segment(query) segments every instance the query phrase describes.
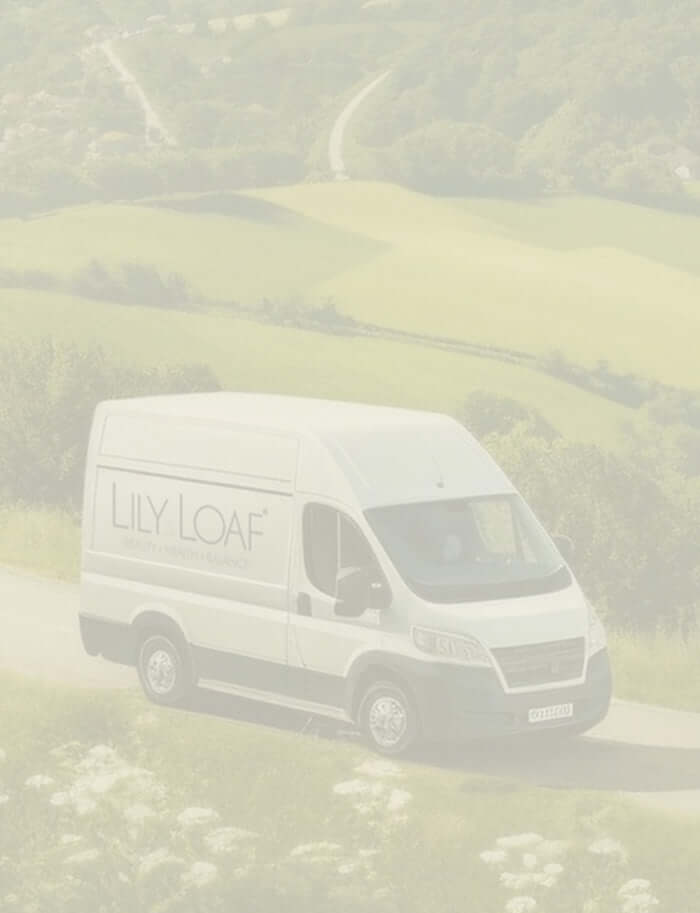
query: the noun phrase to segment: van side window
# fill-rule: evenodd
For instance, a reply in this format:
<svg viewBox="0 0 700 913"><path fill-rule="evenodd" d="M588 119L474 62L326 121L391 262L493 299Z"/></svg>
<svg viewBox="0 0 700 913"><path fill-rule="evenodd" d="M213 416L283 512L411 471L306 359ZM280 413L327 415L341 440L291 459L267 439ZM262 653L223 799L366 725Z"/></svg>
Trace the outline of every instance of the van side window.
<svg viewBox="0 0 700 913"><path fill-rule="evenodd" d="M307 576L316 588L327 595L334 596L335 592L338 563L338 512L324 505L312 504L305 508L303 521L304 535L304 553Z"/></svg>
<svg viewBox="0 0 700 913"><path fill-rule="evenodd" d="M356 524L345 515L325 505L317 504L308 504L305 509L303 518L304 540L304 556L307 575L310 581L315 587L328 596L335 597L337 576L340 570L351 568L369 568L375 581L386 588L384 578L371 547Z"/></svg>

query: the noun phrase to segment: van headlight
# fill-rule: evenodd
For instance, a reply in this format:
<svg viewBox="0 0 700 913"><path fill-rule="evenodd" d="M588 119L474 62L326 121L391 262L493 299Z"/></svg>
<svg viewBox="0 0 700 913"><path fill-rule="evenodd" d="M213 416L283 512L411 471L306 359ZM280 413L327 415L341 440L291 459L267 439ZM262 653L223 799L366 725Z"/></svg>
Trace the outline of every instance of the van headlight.
<svg viewBox="0 0 700 913"><path fill-rule="evenodd" d="M415 645L420 651L441 658L472 666L490 667L492 663L489 654L483 645L473 637L439 632L417 627L412 627L412 638Z"/></svg>
<svg viewBox="0 0 700 913"><path fill-rule="evenodd" d="M594 655L607 647L607 637L605 629L602 622L594 608L588 603L588 653L589 657Z"/></svg>

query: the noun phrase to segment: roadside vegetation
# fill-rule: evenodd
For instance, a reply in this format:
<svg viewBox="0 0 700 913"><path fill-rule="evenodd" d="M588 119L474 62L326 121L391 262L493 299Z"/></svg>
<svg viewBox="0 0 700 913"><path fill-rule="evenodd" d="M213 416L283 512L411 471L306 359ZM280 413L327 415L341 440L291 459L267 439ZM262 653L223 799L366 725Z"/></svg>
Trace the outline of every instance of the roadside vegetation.
<svg viewBox="0 0 700 913"><path fill-rule="evenodd" d="M275 911L282 904L313 913L329 910L395 913L471 908L494 913L536 910L549 913L594 903L597 913L674 913L700 903L694 871L694 823L646 812L601 792L551 790L470 772L468 756L452 770L379 760L356 745L232 720L147 707L138 695L51 688L2 674L0 770L0 901L4 911L52 908L56 913L142 909L187 913L194 909Z"/></svg>
<svg viewBox="0 0 700 913"><path fill-rule="evenodd" d="M700 675L698 670L700 653L700 635L696 630L691 636L684 637L677 633L673 634L657 633L653 636L616 632L610 638L610 650L615 673L615 694L619 698L700 713Z"/></svg>

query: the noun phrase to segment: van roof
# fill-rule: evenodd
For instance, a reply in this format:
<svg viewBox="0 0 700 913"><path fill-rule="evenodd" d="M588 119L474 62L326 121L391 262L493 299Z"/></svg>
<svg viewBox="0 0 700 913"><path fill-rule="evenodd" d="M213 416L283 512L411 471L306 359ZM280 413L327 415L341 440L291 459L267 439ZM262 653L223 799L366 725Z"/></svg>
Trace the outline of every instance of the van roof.
<svg viewBox="0 0 700 913"><path fill-rule="evenodd" d="M107 413L196 420L226 423L253 431L276 432L307 439L307 459L302 460L296 479L299 490L351 498L365 508L391 504L513 492L512 484L486 451L458 421L444 414L363 404L262 394L232 393L164 395L104 403ZM315 440L333 457L331 470L325 458L312 456ZM253 475L260 471L260 454L254 451L245 474ZM270 460L286 461L285 451L278 447L278 456L268 455ZM245 461L244 455L239 451L238 460ZM322 471L324 464L331 477Z"/></svg>
<svg viewBox="0 0 700 913"><path fill-rule="evenodd" d="M358 403L268 394L218 392L155 396L110 401L104 405L116 410L132 413L145 413L151 415L229 421L262 429L287 430L304 430L317 433L354 428L388 427L419 423L453 421L447 417L438 413Z"/></svg>

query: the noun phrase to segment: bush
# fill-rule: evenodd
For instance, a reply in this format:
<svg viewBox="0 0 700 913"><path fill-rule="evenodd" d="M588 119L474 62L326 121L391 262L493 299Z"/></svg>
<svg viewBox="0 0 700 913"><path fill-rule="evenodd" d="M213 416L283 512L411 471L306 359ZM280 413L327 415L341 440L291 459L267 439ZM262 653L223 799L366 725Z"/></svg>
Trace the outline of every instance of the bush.
<svg viewBox="0 0 700 913"><path fill-rule="evenodd" d="M491 435L486 443L497 460L501 463L550 531L570 535L576 542L575 570L586 592L603 610L609 625L629 630L670 631L691 626L700 602L700 551L696 520L698 504L677 501L660 484L635 465L593 446L559 439L551 441L533 436L522 424L506 435Z"/></svg>
<svg viewBox="0 0 700 913"><path fill-rule="evenodd" d="M519 401L506 397L501 397L485 391L474 391L466 399L457 416L462 423L479 439L492 434L502 435L511 432L517 425L524 424L533 435L550 441L557 437L558 433L553 427L537 410L526 407Z"/></svg>
<svg viewBox="0 0 700 913"><path fill-rule="evenodd" d="M79 296L125 304L133 304L174 309L187 309L193 306L193 293L184 277L174 272L163 277L154 266L128 261L112 271L94 259L85 267L77 272L69 283L68 291Z"/></svg>
<svg viewBox="0 0 700 913"><path fill-rule="evenodd" d="M129 366L109 357L99 348L85 350L47 338L34 342L6 344L0 352L0 501L7 504L19 502L74 507L80 505L84 456L93 411L99 401L110 398L219 389L217 378L206 365L199 364L169 365L145 370Z"/></svg>

